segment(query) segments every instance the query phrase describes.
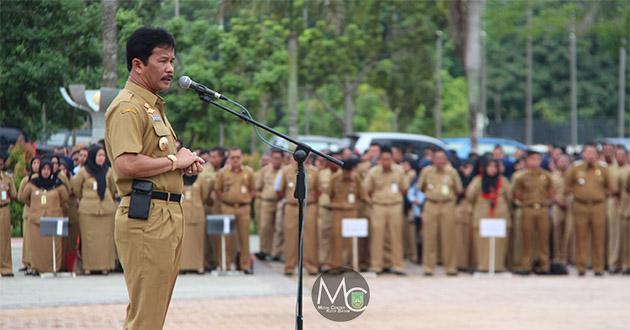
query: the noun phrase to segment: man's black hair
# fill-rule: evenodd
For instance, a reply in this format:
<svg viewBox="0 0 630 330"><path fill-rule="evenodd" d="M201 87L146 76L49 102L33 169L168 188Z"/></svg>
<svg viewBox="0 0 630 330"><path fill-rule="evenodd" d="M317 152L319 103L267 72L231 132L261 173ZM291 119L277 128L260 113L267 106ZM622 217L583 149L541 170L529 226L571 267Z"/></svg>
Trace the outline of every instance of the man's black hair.
<svg viewBox="0 0 630 330"><path fill-rule="evenodd" d="M152 53L155 47L171 48L175 51L175 41L172 35L162 28L154 28L142 27L133 32L133 33L129 38L126 45L126 54L128 71L131 71L132 65L132 60L136 58L140 59L145 65L148 64L148 60Z"/></svg>
<svg viewBox="0 0 630 330"><path fill-rule="evenodd" d="M220 154L222 156L224 156L225 152L225 149L222 147L216 146L216 147L211 148L209 152L211 153L216 152Z"/></svg>
<svg viewBox="0 0 630 330"><path fill-rule="evenodd" d="M391 154L392 152L390 147L388 146L382 146L381 149L381 154L384 153L389 153Z"/></svg>
<svg viewBox="0 0 630 330"><path fill-rule="evenodd" d="M270 152L270 154L278 153L279 154L282 156L284 156L284 151L280 149L276 148L272 148Z"/></svg>

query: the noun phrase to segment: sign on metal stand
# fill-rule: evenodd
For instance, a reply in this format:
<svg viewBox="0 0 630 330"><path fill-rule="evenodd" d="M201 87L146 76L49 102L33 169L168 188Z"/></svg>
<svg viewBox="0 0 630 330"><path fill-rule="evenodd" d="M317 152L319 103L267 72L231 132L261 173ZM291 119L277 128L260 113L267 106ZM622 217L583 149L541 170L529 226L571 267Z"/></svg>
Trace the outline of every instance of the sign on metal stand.
<svg viewBox="0 0 630 330"><path fill-rule="evenodd" d="M212 271L211 275L219 276L242 275L243 271L231 271L231 265L227 265L226 258L226 237L233 234L235 230L236 221L235 220L235 216L230 214L216 214L214 215L208 215L206 219L206 235L220 235L221 239L221 269Z"/></svg>
<svg viewBox="0 0 630 330"><path fill-rule="evenodd" d="M59 277L76 277L76 273L62 272L57 272L56 248L55 239L58 237L68 237L68 229L69 221L67 217L42 217L40 220L40 235L47 237L51 237L52 247L52 252L53 268L51 273L41 273L40 278Z"/></svg>
<svg viewBox="0 0 630 330"><path fill-rule="evenodd" d="M502 218L482 218L480 222L479 233L481 238L489 238L489 257L488 272L487 274L479 273L475 273L475 277L496 277L496 238L505 238L507 235L507 227L506 220ZM501 275L504 277L511 277L510 273L506 273Z"/></svg>

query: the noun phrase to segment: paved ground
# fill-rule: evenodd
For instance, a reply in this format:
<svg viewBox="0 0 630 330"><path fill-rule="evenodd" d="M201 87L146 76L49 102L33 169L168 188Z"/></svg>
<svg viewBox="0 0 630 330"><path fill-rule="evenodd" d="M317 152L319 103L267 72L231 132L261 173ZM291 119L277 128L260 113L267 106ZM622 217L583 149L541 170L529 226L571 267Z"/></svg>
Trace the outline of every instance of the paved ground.
<svg viewBox="0 0 630 330"><path fill-rule="evenodd" d="M563 329L627 329L630 322L630 277L614 276L578 278L575 274L565 277L474 278L468 275L452 278L439 275L433 278L422 277L420 267L407 264L408 278L389 275L367 279L371 290L370 304L364 314L350 322L336 323L321 317L314 308L306 291L304 303L304 323L306 329ZM282 265L258 262L255 266L257 275L238 277L215 277L208 275L184 275L179 277L165 329L290 329L294 328L295 293L296 279L281 275ZM122 275L45 279L19 276L0 279L0 329L120 329L124 316L126 293ZM306 276L305 287L309 290L315 278ZM19 253L17 243L13 253Z"/></svg>

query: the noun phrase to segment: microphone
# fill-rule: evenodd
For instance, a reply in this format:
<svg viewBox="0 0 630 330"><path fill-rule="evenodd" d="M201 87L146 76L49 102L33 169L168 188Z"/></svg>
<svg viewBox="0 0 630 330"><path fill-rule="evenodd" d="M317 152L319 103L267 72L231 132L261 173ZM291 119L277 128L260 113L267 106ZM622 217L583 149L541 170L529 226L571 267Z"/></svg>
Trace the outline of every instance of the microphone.
<svg viewBox="0 0 630 330"><path fill-rule="evenodd" d="M179 87L182 88L191 89L197 92L202 94L207 95L215 99L227 100L227 98L221 94L205 86L194 81L188 76L183 76L179 78L178 83Z"/></svg>

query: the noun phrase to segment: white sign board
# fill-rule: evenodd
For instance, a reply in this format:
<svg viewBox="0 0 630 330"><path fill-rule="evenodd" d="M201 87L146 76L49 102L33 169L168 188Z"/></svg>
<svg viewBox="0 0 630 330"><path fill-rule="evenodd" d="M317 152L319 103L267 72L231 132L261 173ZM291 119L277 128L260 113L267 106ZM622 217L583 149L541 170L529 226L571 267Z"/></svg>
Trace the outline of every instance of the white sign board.
<svg viewBox="0 0 630 330"><path fill-rule="evenodd" d="M506 223L505 219L499 218L482 218L480 224L480 237L507 237L507 232Z"/></svg>
<svg viewBox="0 0 630 330"><path fill-rule="evenodd" d="M342 221L342 237L368 237L368 223L367 219L363 218L343 218Z"/></svg>
<svg viewBox="0 0 630 330"><path fill-rule="evenodd" d="M223 233L227 235L230 234L230 222L231 218L230 217L227 217L223 218Z"/></svg>

